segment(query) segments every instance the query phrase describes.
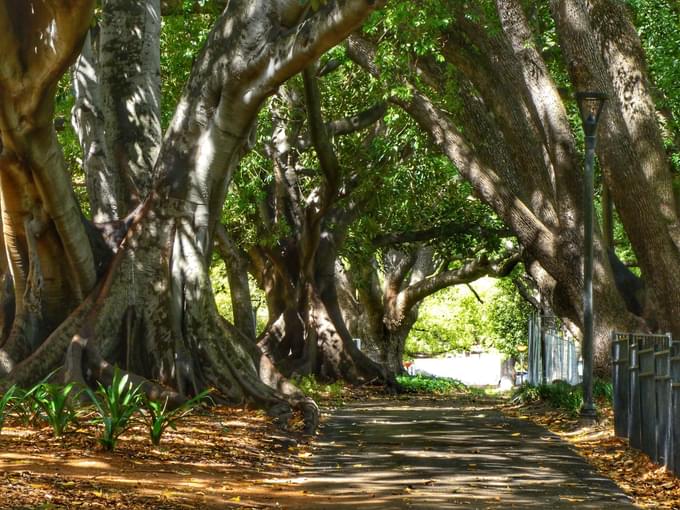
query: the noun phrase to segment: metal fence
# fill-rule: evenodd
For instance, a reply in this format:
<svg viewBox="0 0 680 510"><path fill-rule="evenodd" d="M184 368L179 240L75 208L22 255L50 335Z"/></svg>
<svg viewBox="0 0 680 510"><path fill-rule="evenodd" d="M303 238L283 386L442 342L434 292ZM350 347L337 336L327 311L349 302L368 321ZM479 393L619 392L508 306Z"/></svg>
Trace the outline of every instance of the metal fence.
<svg viewBox="0 0 680 510"><path fill-rule="evenodd" d="M579 352L576 342L560 323L556 317L536 315L529 320L528 343L528 359L527 382L534 385L560 380L577 385L580 381L579 370Z"/></svg>
<svg viewBox="0 0 680 510"><path fill-rule="evenodd" d="M612 344L615 432L618 437L628 438L630 445L645 452L657 463L663 465L676 474L680 474L680 342L673 340L670 334L662 335L653 335L629 333L613 333Z"/></svg>

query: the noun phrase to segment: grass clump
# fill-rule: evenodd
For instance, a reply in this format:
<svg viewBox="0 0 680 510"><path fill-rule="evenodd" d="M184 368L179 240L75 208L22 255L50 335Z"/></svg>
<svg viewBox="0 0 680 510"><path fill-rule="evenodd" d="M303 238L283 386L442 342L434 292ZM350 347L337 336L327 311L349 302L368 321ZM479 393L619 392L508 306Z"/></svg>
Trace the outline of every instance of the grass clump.
<svg viewBox="0 0 680 510"><path fill-rule="evenodd" d="M419 375L405 375L397 376L397 381L400 386L402 391L409 393L439 394L438 395L462 392L467 390L467 387L461 382L457 380L448 378L431 377L418 374Z"/></svg>
<svg viewBox="0 0 680 510"><path fill-rule="evenodd" d="M36 388L29 390L29 398L32 397L39 409L40 417L49 424L53 431L54 437L62 437L69 425L77 423L78 419L78 411L72 406L71 401L78 397L79 392L75 391L75 383L70 383L66 385L53 384L44 382L39 384Z"/></svg>
<svg viewBox="0 0 680 510"><path fill-rule="evenodd" d="M6 417L10 408L12 402L15 398L15 394L17 391L17 386L12 386L2 395L0 397L0 431L1 431Z"/></svg>

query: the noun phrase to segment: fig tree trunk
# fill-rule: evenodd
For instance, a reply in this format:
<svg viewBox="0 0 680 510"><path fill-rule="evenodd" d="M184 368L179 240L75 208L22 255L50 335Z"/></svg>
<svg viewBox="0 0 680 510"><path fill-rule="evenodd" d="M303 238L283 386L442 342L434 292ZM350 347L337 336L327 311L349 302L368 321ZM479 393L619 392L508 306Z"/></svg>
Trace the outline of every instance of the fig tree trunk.
<svg viewBox="0 0 680 510"><path fill-rule="evenodd" d="M56 83L80 51L90 25L93 2L6 2L0 5L0 46L7 58L0 72L3 94L0 100L0 133L2 140L0 175L4 240L15 293L16 311L11 333L0 349L0 376L27 385L65 362L65 378L85 383L110 381L114 362L122 366L153 395L167 394L177 401L208 387L216 387L225 401L254 402L286 422L292 406L302 409L310 430L316 425L317 407L284 378L256 346L230 328L217 313L207 271L214 231L231 176L239 161L261 104L283 81L298 72L357 27L377 4L366 0L332 2L311 14L297 1L229 1L197 59L156 159L152 150L156 127L153 92L154 75L116 93L122 103L110 106L118 116L127 105L129 115L141 121L121 132L103 132L107 168L123 182L125 204L140 204L117 225L115 252L97 280L93 229L88 229L72 192L52 125L53 101ZM141 102L151 110L131 111L131 97L144 88L150 92ZM124 217L112 200L99 208L106 219ZM134 126L143 139L125 139ZM130 143L146 147L141 157ZM154 163L151 180L144 169ZM99 43L115 44L103 35Z"/></svg>

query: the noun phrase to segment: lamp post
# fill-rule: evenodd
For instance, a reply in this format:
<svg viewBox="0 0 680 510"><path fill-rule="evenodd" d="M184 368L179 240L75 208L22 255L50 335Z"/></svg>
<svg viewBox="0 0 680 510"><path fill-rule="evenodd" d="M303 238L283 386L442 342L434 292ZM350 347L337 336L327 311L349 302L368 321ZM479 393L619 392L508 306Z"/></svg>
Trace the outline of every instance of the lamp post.
<svg viewBox="0 0 680 510"><path fill-rule="evenodd" d="M594 184L594 165L597 125L605 102L607 98L606 94L599 92L580 92L576 95L585 134L586 155L585 160L584 187L584 275L583 303L584 307L582 352L583 362L583 405L580 412L582 420L593 422L596 418L596 412L593 400L593 293L592 289L593 271L593 206Z"/></svg>

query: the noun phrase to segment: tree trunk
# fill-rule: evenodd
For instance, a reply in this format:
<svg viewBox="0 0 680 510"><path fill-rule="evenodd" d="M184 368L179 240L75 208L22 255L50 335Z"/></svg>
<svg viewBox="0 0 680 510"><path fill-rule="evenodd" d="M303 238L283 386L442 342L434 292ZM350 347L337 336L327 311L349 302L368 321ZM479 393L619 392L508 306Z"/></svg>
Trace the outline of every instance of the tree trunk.
<svg viewBox="0 0 680 510"><path fill-rule="evenodd" d="M604 1L560 0L551 3L572 81L578 89L593 89L605 91L609 97L600 125L598 153L605 179L620 218L636 254L645 284L647 305L643 313L649 329L680 334L680 297L676 291L680 283L680 276L675 269L680 263L680 228L667 158L664 152L640 41L622 5L616 2Z"/></svg>
<svg viewBox="0 0 680 510"><path fill-rule="evenodd" d="M531 33L519 3L515 0L497 0L496 4L502 31L492 34L466 16L463 10L456 12L456 24L445 33L443 52L445 57L457 70L462 109L455 120L414 85L406 82L412 92L409 100L395 97L390 100L407 111L431 137L475 189L477 195L492 208L513 231L524 248L525 267L534 278L544 294L550 296L553 308L566 321L581 326L583 305L582 210L581 167L565 108L543 60L535 47ZM600 235L596 231L595 242L595 354L597 366L604 371L608 371L610 334L612 330L640 329L641 323L627 308L618 291ZM350 55L374 74L379 72L372 63L373 49L369 43L353 37L350 41ZM441 71L419 68L425 75ZM466 125L465 134L457 128L457 122ZM440 75L435 75L434 82L441 83Z"/></svg>
<svg viewBox="0 0 680 510"><path fill-rule="evenodd" d="M54 104L53 97L58 79L72 62L73 48L82 42L92 8L92 2L79 1L62 8L55 17L47 3L36 6L22 3L0 6L0 30L7 36L0 40L0 48L7 57L0 73L0 86L4 91L0 100L0 134L2 138L0 160L0 199L2 210L2 231L8 264L13 280L15 314L12 329L0 348L0 377L7 375L24 358L33 352L93 288L96 280L93 252L70 181L52 122ZM46 34L38 44L33 39L37 34Z"/></svg>
<svg viewBox="0 0 680 510"><path fill-rule="evenodd" d="M3 149L0 187L3 208L5 244L13 255L15 294L29 317L36 312L28 305L40 289L45 318L52 320L52 307L63 316L60 326L24 359L15 360L12 336L3 347L2 371L23 385L44 375L61 361L67 344L66 378L82 382L110 380L115 360L173 389L175 399L214 386L226 400L255 402L286 422L292 406L302 409L309 431L316 426L318 408L278 373L268 358L242 336L233 333L217 313L207 273L212 237L231 175L240 158L262 101L282 83L356 28L377 3L361 0L328 4L297 25L305 8L294 0L230 2L214 28L194 68L155 164L153 190L128 220L129 227L102 281L95 287L94 262L84 226L68 183L51 125L54 86L84 40L90 19L92 2L71 2L68 7L43 4L24 9L18 18L0 9L0 27L6 35L16 33L14 20L35 19L33 37L38 37L56 16L55 42L56 57L50 48L29 39L6 37L0 41L6 54L18 56L1 70L2 86L14 100L1 101L0 129ZM125 162L125 184L134 183L141 199L145 185L142 167L138 172L133 167L135 153L115 154ZM44 211L18 203L22 193L39 197ZM153 114L142 112L142 121L153 137ZM147 392L157 395L169 391L145 381ZM66 319L61 310L77 305L79 298L82 304ZM52 284L65 286L68 291L52 292ZM142 154L144 165L151 161L152 151ZM142 84L151 84L156 77L152 75ZM63 299L73 294L75 303ZM134 95L128 88L119 92ZM24 311L17 305L17 317Z"/></svg>
<svg viewBox="0 0 680 510"><path fill-rule="evenodd" d="M253 310L248 275L248 265L247 254L243 253L235 244L223 226L219 225L216 232L216 247L225 264L231 297L234 325L240 332L254 342L256 337L256 318Z"/></svg>

